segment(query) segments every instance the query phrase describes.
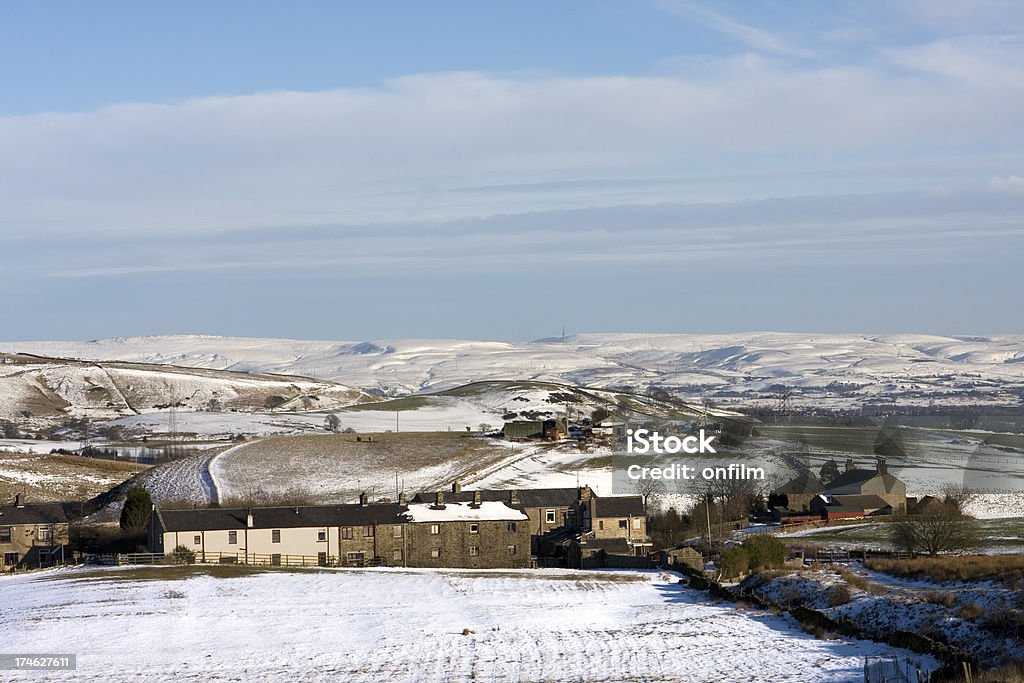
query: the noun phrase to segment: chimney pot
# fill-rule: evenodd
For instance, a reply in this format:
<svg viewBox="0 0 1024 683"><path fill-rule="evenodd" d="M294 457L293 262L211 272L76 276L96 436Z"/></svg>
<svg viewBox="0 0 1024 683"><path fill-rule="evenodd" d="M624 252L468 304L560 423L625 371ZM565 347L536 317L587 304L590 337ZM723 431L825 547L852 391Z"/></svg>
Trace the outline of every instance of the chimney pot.
<svg viewBox="0 0 1024 683"><path fill-rule="evenodd" d="M848 458L846 462L845 471L848 472L853 470L854 468L854 461L852 458Z"/></svg>
<svg viewBox="0 0 1024 683"><path fill-rule="evenodd" d="M877 458L877 473L883 476L888 474L886 458Z"/></svg>

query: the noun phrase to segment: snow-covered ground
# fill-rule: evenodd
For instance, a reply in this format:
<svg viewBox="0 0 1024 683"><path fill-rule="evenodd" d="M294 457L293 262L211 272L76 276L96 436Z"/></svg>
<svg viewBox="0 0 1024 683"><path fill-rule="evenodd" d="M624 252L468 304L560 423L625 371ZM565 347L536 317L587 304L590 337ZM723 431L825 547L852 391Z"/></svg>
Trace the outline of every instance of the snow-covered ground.
<svg viewBox="0 0 1024 683"><path fill-rule="evenodd" d="M819 640L802 632L790 618L759 611L741 611L677 584L675 575L653 572L355 570L271 572L222 579L203 574L164 580L129 579L135 569L100 574L70 570L0 578L0 640L6 653L76 653L78 670L64 673L4 673L5 680L128 681L140 680L345 681L689 681L858 682L863 680L864 657L910 654L868 641Z"/></svg>
<svg viewBox="0 0 1024 683"><path fill-rule="evenodd" d="M1024 652L1021 643L997 624L989 623L988 618L1006 610L1018 611L1021 606L1018 592L1001 583L987 581L936 583L927 580L898 578L858 566L846 570L869 580L871 585L850 585L843 577L829 569L811 570L773 577L760 584L756 576L746 582L746 587L758 595L780 605L799 605L823 611L833 618L849 619L863 628L882 634L897 630L904 630L933 637L980 658L986 666L999 665L1004 657L1019 660ZM844 584L849 593L839 598L829 588Z"/></svg>

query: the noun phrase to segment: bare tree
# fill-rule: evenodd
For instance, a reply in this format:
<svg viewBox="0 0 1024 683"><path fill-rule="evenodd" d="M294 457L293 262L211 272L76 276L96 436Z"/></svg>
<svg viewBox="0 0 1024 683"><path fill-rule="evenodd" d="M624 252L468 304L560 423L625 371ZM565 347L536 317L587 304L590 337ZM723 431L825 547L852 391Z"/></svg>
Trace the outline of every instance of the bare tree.
<svg viewBox="0 0 1024 683"><path fill-rule="evenodd" d="M925 553L934 556L942 552L964 550L976 546L979 541L979 534L974 520L962 514L954 502L944 502L939 505L931 506L920 514L908 516L892 523L890 529L890 539L897 547L912 553Z"/></svg>
<svg viewBox="0 0 1024 683"><path fill-rule="evenodd" d="M339 431L340 427L340 420L337 414L331 413L325 419L325 424L324 426L325 430L335 433Z"/></svg>
<svg viewBox="0 0 1024 683"><path fill-rule="evenodd" d="M665 492L665 488L664 484L661 480L646 478L642 478L635 481L633 488L634 492L642 498L643 505L645 513L649 512L650 506L656 503Z"/></svg>

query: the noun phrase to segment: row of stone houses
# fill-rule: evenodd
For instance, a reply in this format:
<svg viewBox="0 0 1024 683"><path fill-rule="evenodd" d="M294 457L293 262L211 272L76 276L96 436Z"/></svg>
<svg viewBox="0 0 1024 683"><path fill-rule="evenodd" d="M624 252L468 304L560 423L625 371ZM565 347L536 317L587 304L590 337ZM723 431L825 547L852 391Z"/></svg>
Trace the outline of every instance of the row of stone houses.
<svg viewBox="0 0 1024 683"><path fill-rule="evenodd" d="M539 564L568 564L568 558L591 557L596 553L646 557L650 549L642 503L638 496L598 498L588 486L575 489L489 490L464 491L456 482L449 491L416 494L410 501L401 495L398 503L372 502L363 493L358 504L237 509L155 510L149 529L149 546L153 552L168 555L183 547L201 562L264 564L315 564L335 566L396 566L400 567L523 568Z"/></svg>
<svg viewBox="0 0 1024 683"><path fill-rule="evenodd" d="M69 539L70 533L69 512L63 503L26 504L23 496L18 494L11 505L0 506L0 571L8 571L20 566L35 567L49 567L62 562L65 558L70 559Z"/></svg>

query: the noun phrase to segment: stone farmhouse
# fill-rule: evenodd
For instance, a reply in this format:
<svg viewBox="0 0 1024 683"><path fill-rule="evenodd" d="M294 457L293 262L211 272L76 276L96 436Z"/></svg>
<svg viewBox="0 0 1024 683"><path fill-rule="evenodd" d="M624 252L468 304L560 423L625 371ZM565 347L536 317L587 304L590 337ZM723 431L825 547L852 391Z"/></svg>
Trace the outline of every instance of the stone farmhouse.
<svg viewBox="0 0 1024 683"><path fill-rule="evenodd" d="M466 491L456 482L449 492L444 493L446 499L464 502L476 499L484 501L501 501L523 512L528 518L532 553L544 564L558 564L554 560L570 566L579 566L567 560L567 550L574 541L589 542L614 555L646 556L653 547L648 537L646 516L641 496L617 496L600 498L590 487L513 490L492 490ZM441 494L437 492L416 494L412 502L426 502Z"/></svg>
<svg viewBox="0 0 1024 683"><path fill-rule="evenodd" d="M772 493L772 499L785 501L784 505L776 505L772 511L773 519L780 522L795 522L813 519L846 519L882 515L907 514L906 484L890 473L884 458L878 458L875 469L855 469L852 459L847 461L845 472L826 484L821 483L813 474L804 473L788 482Z"/></svg>
<svg viewBox="0 0 1024 683"><path fill-rule="evenodd" d="M0 506L0 571L10 571L20 567L35 568L52 566L72 557L69 547L69 514L64 505L59 503L26 504L23 496L19 494L15 498L12 505Z"/></svg>

